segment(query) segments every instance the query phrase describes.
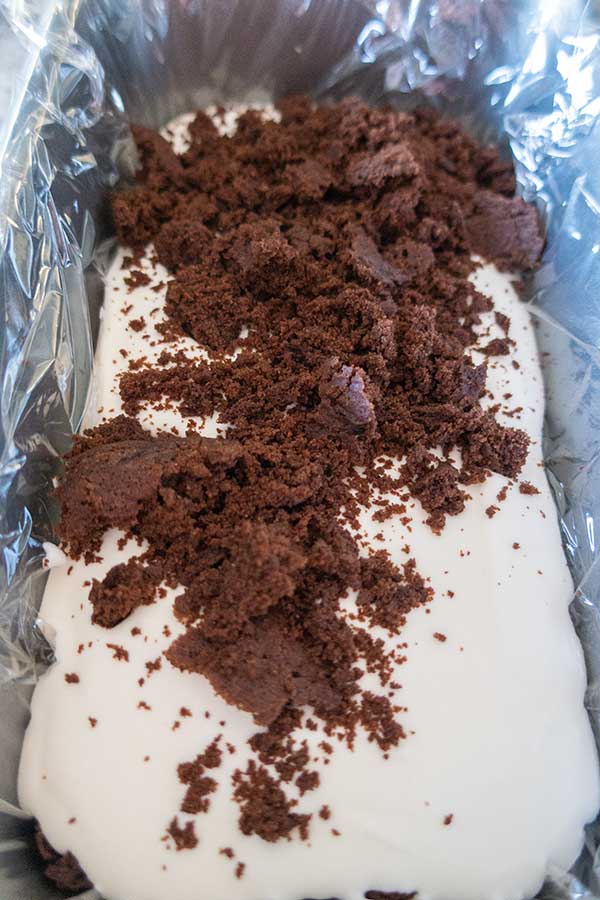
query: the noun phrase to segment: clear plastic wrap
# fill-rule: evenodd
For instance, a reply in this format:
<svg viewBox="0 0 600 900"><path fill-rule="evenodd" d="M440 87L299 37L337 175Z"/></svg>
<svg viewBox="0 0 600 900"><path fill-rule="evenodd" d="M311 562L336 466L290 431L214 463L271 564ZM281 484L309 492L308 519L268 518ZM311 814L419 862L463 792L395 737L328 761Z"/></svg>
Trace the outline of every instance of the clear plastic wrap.
<svg viewBox="0 0 600 900"><path fill-rule="evenodd" d="M3 900L49 900L59 895L44 879L31 848L31 826L16 808L16 771L32 686L50 658L48 648L36 627L36 612L44 582L42 542L51 536L56 513L49 493L63 453L80 424L87 400L103 288L102 277L112 246L105 205L107 191L135 162L127 121L157 126L183 111L217 101L266 98L301 89L324 101L355 93L374 103L385 100L403 108L425 102L461 119L479 138L496 141L514 156L521 194L539 204L547 225L548 241L543 263L529 287L531 310L538 320L547 389L546 460L560 515L565 546L577 588L571 611L585 652L589 675L587 706L600 741L600 402L600 169L600 35L592 4L520 0L227 0L215 3L192 0L63 0L57 3L0 1L2 70L0 80L0 298L4 326L0 338L0 712L0 890ZM558 873L542 890L542 898L590 898L600 896L600 825L589 826L586 847L572 874Z"/></svg>

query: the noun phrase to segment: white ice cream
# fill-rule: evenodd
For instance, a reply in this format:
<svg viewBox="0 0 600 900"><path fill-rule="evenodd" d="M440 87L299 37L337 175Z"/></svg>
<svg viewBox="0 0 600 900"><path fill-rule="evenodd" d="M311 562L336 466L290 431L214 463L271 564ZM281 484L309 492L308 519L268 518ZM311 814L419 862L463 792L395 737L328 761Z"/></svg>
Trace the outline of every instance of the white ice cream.
<svg viewBox="0 0 600 900"><path fill-rule="evenodd" d="M116 532L106 534L101 564L61 563L56 553L40 615L56 642L56 661L36 688L20 767L19 790L22 807L35 815L55 849L72 853L107 900L300 900L305 897L362 900L365 891L418 891L422 900L516 900L534 896L547 872L567 869L580 851L583 825L594 816L600 801L597 756L583 700L586 678L582 654L567 611L573 588L563 555L555 510L541 462L543 391L532 325L508 278L489 266L477 272L476 283L511 320L518 371L505 356L491 362L487 386L509 412L522 405L518 417L499 415L500 421L524 428L534 440L522 478L538 487L540 495L523 496L513 484L504 503L495 498L507 481L497 475L469 490L473 497L462 514L450 519L439 537L421 522L426 517L416 502L409 531L397 518L378 524L365 511L363 527L375 547L388 549L396 563L406 560L405 544L436 592L432 604L411 613L401 637L386 641L407 644L407 662L397 668L398 702L409 709L400 719L409 736L385 760L378 749L359 736L353 752L339 744L325 766L321 732L305 731L322 785L299 801L298 812L330 806L332 819L312 818L309 843L296 838L271 844L238 831L239 808L231 799L231 773L249 759L248 738L257 730L250 716L222 702L202 676L183 674L166 663L148 678L145 663L158 657L182 630L171 609L176 590L154 605L140 609L111 631L92 625L88 582L140 550L134 543L118 551ZM117 351L126 347L130 358L158 356L152 327L163 318L164 289L139 288L128 294L119 256L109 275L97 363L97 395L88 425L121 411L116 377L129 363ZM213 773L219 784L207 815L179 816L180 825L193 818L199 846L181 853L162 838L186 791L177 779L177 764L193 759L219 732L235 749ZM147 409L139 418L151 430L185 425L176 413ZM142 315L150 327L139 334L127 328L127 322ZM167 279L166 270L143 263L155 284ZM123 645L130 661L117 661L107 643ZM500 509L491 520L484 512L493 503ZM218 852L226 846L234 849L233 861ZM242 879L234 877L238 862L246 864ZM77 673L80 683L66 683L67 673ZM200 352L192 341L182 341L192 354ZM217 434L216 422L208 422L205 433ZM193 717L181 718L180 707L188 707ZM496 336L491 314L485 325ZM176 131L181 141L185 122Z"/></svg>

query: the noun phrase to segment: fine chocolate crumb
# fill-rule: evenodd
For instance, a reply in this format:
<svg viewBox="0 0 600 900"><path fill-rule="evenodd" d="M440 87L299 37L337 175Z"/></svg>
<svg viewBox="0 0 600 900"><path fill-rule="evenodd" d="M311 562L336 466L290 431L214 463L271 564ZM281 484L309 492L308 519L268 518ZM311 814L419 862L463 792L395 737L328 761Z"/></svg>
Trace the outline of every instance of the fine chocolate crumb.
<svg viewBox="0 0 600 900"><path fill-rule="evenodd" d="M495 356L508 355L510 352L511 341L506 338L496 338L491 341L481 349L481 352L488 356Z"/></svg>
<svg viewBox="0 0 600 900"><path fill-rule="evenodd" d="M256 834L266 841L273 842L283 837L289 838L291 832L297 829L301 838L305 841L310 816L292 812L291 803L277 783L269 774L265 767L256 765L251 759L244 773L237 769L233 776L234 796L241 809L239 820L240 829L244 835Z"/></svg>
<svg viewBox="0 0 600 900"><path fill-rule="evenodd" d="M412 899L418 896L416 892L405 893L397 892L368 891L364 894L365 900L414 900Z"/></svg>
<svg viewBox="0 0 600 900"><path fill-rule="evenodd" d="M219 738L215 738L193 761L180 764L178 768L179 781L188 787L181 805L181 811L190 814L206 813L210 807L210 797L217 789L217 782L213 777L206 775L206 771L219 768L222 761L222 752L219 746Z"/></svg>
<svg viewBox="0 0 600 900"><path fill-rule="evenodd" d="M541 492L533 485L527 481L523 481L519 483L519 492L524 495L537 495Z"/></svg>
<svg viewBox="0 0 600 900"><path fill-rule="evenodd" d="M183 828L179 825L178 818L174 817L167 829L167 834L173 839L177 851L192 849L198 845L198 840L195 833L195 827L193 822L188 821Z"/></svg>
<svg viewBox="0 0 600 900"><path fill-rule="evenodd" d="M130 292L139 287L143 287L151 284L151 278L144 272L138 269L130 269L128 274L124 279L125 284L128 286Z"/></svg>
<svg viewBox="0 0 600 900"><path fill-rule="evenodd" d="M145 662L145 667L147 671L149 677L155 672L161 669L162 663L161 657L157 657L156 659Z"/></svg>
<svg viewBox="0 0 600 900"><path fill-rule="evenodd" d="M113 658L119 661L129 662L129 653L123 646L112 643L107 643L105 646L113 651Z"/></svg>
<svg viewBox="0 0 600 900"><path fill-rule="evenodd" d="M78 674L74 673L66 673L64 677L65 682L69 684L75 684L80 682L80 678Z"/></svg>
<svg viewBox="0 0 600 900"><path fill-rule="evenodd" d="M316 789L319 785L320 781L320 777L318 772L313 772L303 771L298 777L295 782L302 796L308 791Z"/></svg>
<svg viewBox="0 0 600 900"><path fill-rule="evenodd" d="M510 318L504 314L500 312L496 311L494 314L496 322L503 331L507 335L510 329Z"/></svg>

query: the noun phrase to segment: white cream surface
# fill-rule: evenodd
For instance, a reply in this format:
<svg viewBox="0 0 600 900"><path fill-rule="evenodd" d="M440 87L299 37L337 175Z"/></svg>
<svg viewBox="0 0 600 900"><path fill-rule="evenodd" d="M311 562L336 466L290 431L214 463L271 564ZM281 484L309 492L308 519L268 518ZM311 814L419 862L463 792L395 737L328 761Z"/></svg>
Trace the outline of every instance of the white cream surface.
<svg viewBox="0 0 600 900"><path fill-rule="evenodd" d="M320 747L322 732L304 731L321 785L300 799L297 812L332 808L328 822L313 814L309 839L267 843L238 829L239 808L232 800L231 775L251 758L246 741L257 729L249 715L224 703L202 675L181 673L165 661L149 678L145 664L162 654L182 629L171 609L176 590L109 630L91 624L88 583L140 550L132 541L119 551L116 531L105 536L101 562L89 565L51 553L51 573L39 615L55 643L56 661L36 687L20 766L19 793L22 807L37 818L50 843L60 852L70 850L106 900L301 900L308 897L362 900L365 891L418 891L421 900L517 900L534 896L548 872L568 869L582 847L583 827L600 805L597 755L583 701L586 679L582 654L567 611L573 588L563 554L556 514L541 462L543 390L532 324L508 277L487 265L475 275L476 287L493 297L496 309L512 317L511 336L518 342L512 357L491 359L487 387L503 407L499 421L524 428L534 440L522 476L541 492L527 497L512 483L504 503L495 498L507 482L497 475L470 489L472 499L438 537L423 522L425 515L416 501L407 527L397 517L380 524L365 510L362 531L374 548L386 548L398 564L406 560L405 544L435 591L432 603L411 613L399 639L374 630L390 644L406 644L406 661L394 672L407 738L387 758L360 734L352 751L340 743L328 758ZM110 271L97 358L97 393L87 424L121 412L117 378L133 357L156 358L162 348L153 326L162 321L165 289L154 292L149 285L128 292L120 254ZM177 776L177 764L194 759L218 734L235 749L212 774L219 784L207 814L178 817L181 825L193 819L199 843L193 850L176 851L171 841L161 840L186 791ZM186 425L175 412L146 409L139 418L152 431ZM154 284L167 280L166 270L150 266L149 253L143 264ZM141 333L130 330L126 322L143 315L148 325ZM108 642L124 647L129 661L116 660ZM489 314L484 329L492 337L501 335ZM205 434L219 434L218 422L204 424ZM193 355L200 352L191 340L180 342ZM493 503L499 511L490 519L484 511ZM237 863L245 863L243 877L235 878ZM79 683L66 683L69 673L78 674ZM231 846L234 860L218 852ZM175 130L180 141L186 120Z"/></svg>

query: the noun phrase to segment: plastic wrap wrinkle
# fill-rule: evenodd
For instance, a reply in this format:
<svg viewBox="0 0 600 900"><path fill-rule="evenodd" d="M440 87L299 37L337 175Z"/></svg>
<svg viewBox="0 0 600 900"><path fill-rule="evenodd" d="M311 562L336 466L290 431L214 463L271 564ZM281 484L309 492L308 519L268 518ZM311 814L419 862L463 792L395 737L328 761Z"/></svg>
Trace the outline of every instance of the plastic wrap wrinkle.
<svg viewBox="0 0 600 900"><path fill-rule="evenodd" d="M26 837L31 826L18 817L14 783L31 688L52 655L35 618L44 582L42 542L51 537L56 510L49 491L71 437L80 425L88 396L104 269L110 250L103 197L120 172L131 171L133 160L127 118L156 127L182 111L208 102L307 90L323 100L356 93L375 103L386 100L405 108L424 101L459 118L480 138L499 141L514 157L521 194L539 204L547 222L548 242L542 266L529 288L530 307L537 318L540 349L546 355L547 417L545 452L567 553L577 587L572 612L589 668L587 703L596 735L600 739L600 570L599 566L600 484L600 263L600 127L600 42L596 4L532 2L517 0L322 0L191 2L88 0L52 4L4 0L2 13L0 97L0 275L3 328L0 346L0 712L3 722L0 761L0 883L3 900L51 900L58 893L45 881ZM585 850L570 876L558 872L542 891L543 898L592 898L600 896L600 828L589 826Z"/></svg>

